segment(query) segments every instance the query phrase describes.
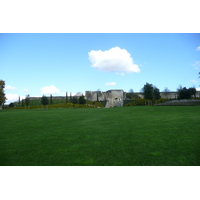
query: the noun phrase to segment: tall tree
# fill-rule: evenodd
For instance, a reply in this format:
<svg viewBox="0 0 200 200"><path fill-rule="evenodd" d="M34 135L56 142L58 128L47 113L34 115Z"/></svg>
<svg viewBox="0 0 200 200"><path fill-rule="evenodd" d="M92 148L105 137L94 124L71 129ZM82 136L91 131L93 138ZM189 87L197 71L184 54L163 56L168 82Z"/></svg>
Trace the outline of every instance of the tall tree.
<svg viewBox="0 0 200 200"><path fill-rule="evenodd" d="M144 94L144 99L152 100L153 98L153 85L152 84L146 83L142 89L142 90Z"/></svg>
<svg viewBox="0 0 200 200"><path fill-rule="evenodd" d="M83 95L79 97L79 104L85 104L86 102L86 101Z"/></svg>
<svg viewBox="0 0 200 200"><path fill-rule="evenodd" d="M187 87L182 88L182 85L179 89L178 87L178 99L190 99L191 97L191 93L190 89L185 88Z"/></svg>
<svg viewBox="0 0 200 200"><path fill-rule="evenodd" d="M70 92L70 103L72 103L72 94Z"/></svg>
<svg viewBox="0 0 200 200"><path fill-rule="evenodd" d="M20 97L19 95L18 104L20 104Z"/></svg>
<svg viewBox="0 0 200 200"><path fill-rule="evenodd" d="M66 103L68 103L68 95L66 91Z"/></svg>
<svg viewBox="0 0 200 200"><path fill-rule="evenodd" d="M153 92L153 98L156 99L160 99L161 97L159 89L155 86L154 85Z"/></svg>
<svg viewBox="0 0 200 200"><path fill-rule="evenodd" d="M5 81L1 80L0 81L0 109L2 109L2 105L5 103L6 99L6 97L4 91L5 85Z"/></svg>
<svg viewBox="0 0 200 200"><path fill-rule="evenodd" d="M27 95L25 99L25 105L28 106L30 105L30 97L29 96L31 95Z"/></svg>
<svg viewBox="0 0 200 200"><path fill-rule="evenodd" d="M50 105L52 105L52 93L50 96Z"/></svg>
<svg viewBox="0 0 200 200"><path fill-rule="evenodd" d="M78 104L78 100L77 96L73 96L72 101L73 104Z"/></svg>
<svg viewBox="0 0 200 200"><path fill-rule="evenodd" d="M43 110L45 106L48 106L49 102L48 98L47 97L43 95L41 99L41 103L43 106Z"/></svg>
<svg viewBox="0 0 200 200"><path fill-rule="evenodd" d="M192 97L193 96L195 99L196 97L196 88L195 87L191 87L190 89L189 87L189 91Z"/></svg>
<svg viewBox="0 0 200 200"><path fill-rule="evenodd" d="M97 102L99 102L99 97L101 94L101 92L99 88L97 91Z"/></svg>

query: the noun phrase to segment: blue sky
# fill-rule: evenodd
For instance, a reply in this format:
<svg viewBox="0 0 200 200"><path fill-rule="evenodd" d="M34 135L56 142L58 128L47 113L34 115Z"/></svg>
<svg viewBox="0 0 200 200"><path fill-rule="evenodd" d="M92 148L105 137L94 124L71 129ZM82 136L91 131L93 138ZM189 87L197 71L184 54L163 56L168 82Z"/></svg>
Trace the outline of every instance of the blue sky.
<svg viewBox="0 0 200 200"><path fill-rule="evenodd" d="M39 96L52 94L53 96L64 95L66 91L70 93L84 92L88 90L94 91L98 89L102 91L106 91L110 89L123 89L126 93L132 88L135 92L139 92L146 82L151 83L163 91L165 87L172 91L176 91L179 86L188 87L195 86L199 91L200 79L198 79L198 73L200 70L200 34L196 33L165 33L148 33L126 33L64 33L56 34L46 33L37 34L25 33L11 34L0 33L0 79L5 80L6 84L5 92L8 98L7 103L17 100L18 96L25 97L28 93L31 96Z"/></svg>

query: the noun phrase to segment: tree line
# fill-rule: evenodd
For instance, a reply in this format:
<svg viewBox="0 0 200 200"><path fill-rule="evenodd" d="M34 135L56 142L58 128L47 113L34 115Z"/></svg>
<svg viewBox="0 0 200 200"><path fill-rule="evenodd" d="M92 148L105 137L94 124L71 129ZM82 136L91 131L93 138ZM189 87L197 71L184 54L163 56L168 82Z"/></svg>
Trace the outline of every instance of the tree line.
<svg viewBox="0 0 200 200"><path fill-rule="evenodd" d="M150 100L155 99L159 99L161 98L160 91L157 87L152 84L148 83L146 83L141 90L144 95L144 99ZM177 94L177 99L189 99L193 97L196 98L196 92L197 92L195 87L186 88L186 87L179 86L179 88L177 90L178 96ZM139 98L139 97L136 93L135 95L133 89L131 89L130 88L129 93L126 94L126 97L130 99ZM164 91L166 94L170 92L171 91L167 88L165 88Z"/></svg>

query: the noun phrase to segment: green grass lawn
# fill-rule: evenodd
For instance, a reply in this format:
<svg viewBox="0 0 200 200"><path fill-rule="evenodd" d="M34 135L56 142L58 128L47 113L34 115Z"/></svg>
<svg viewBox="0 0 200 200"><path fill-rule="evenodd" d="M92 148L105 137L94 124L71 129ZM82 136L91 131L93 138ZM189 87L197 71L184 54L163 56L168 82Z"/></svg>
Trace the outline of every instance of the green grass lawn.
<svg viewBox="0 0 200 200"><path fill-rule="evenodd" d="M55 109L50 109L47 111L42 111L38 109L32 110L4 110L0 111L0 166L7 166L84 166L104 166L171 166L200 166L200 106L186 106L154 107L136 106L134 107L110 108L85 108L75 109L71 108Z"/></svg>

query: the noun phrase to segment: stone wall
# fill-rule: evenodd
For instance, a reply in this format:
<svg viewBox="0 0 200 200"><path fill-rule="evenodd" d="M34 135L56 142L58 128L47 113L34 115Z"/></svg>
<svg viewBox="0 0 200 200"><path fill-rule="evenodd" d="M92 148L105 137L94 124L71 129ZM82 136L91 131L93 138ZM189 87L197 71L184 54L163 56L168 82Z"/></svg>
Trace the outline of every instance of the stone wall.
<svg viewBox="0 0 200 200"><path fill-rule="evenodd" d="M160 92L161 98L173 99L177 99L178 95L178 92ZM142 93L135 92L134 94L138 95L139 97L143 99L144 98L144 94ZM196 97L200 97L200 91L197 91L196 93Z"/></svg>
<svg viewBox="0 0 200 200"><path fill-rule="evenodd" d="M124 101L126 97L126 93L122 90L108 90L107 92L95 91L86 91L85 94L85 99L91 101L97 101L97 97L99 101L107 101L105 107L122 107L123 105L123 101Z"/></svg>

